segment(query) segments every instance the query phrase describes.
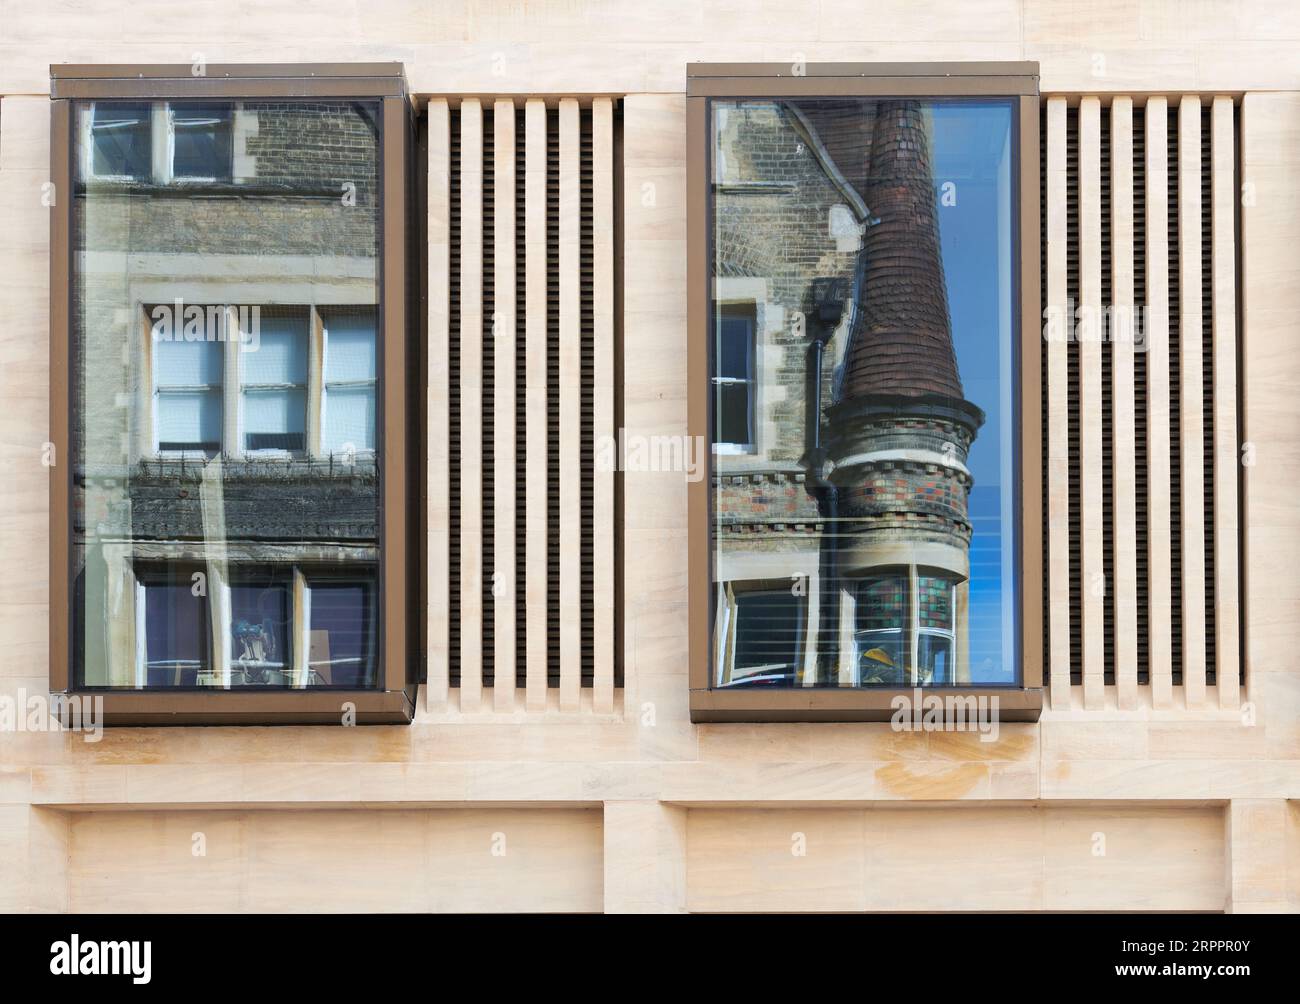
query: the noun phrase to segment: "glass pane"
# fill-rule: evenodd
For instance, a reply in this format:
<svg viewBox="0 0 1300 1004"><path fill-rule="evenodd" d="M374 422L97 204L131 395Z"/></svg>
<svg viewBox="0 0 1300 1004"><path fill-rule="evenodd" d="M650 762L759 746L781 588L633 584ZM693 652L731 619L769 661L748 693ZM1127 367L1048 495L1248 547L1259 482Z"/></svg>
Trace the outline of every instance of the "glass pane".
<svg viewBox="0 0 1300 1004"><path fill-rule="evenodd" d="M751 377L751 356L754 346L753 320L749 318L724 314L719 321L719 345L717 371L718 377L747 380Z"/></svg>
<svg viewBox="0 0 1300 1004"><path fill-rule="evenodd" d="M885 632L865 631L858 634L857 639L859 683L865 686L881 685L902 686L911 685L912 681L907 669L910 652L910 636L899 631Z"/></svg>
<svg viewBox="0 0 1300 1004"><path fill-rule="evenodd" d="M375 333L375 316L373 311L342 308L324 308L322 312L325 334L323 452L349 454L359 450L373 450L375 446L375 380L377 373Z"/></svg>
<svg viewBox="0 0 1300 1004"><path fill-rule="evenodd" d="M371 380L376 378L375 317L373 310L359 311L321 309L325 332L325 382L330 383Z"/></svg>
<svg viewBox="0 0 1300 1004"><path fill-rule="evenodd" d="M765 591L743 591L735 595L736 619L733 654L729 673L724 675L723 684L750 683L791 683L799 670L803 639L806 629L803 598L788 589Z"/></svg>
<svg viewBox="0 0 1300 1004"><path fill-rule="evenodd" d="M1015 526L1016 269L1016 131L1013 99L776 98L710 99L712 184L710 188L711 393L715 440L748 448L711 452L714 582L737 581L758 565L766 578L806 576L820 600L813 668L800 685L843 686L914 680L930 671L942 683L1015 684L1018 680ZM918 632L943 629L949 642L918 656ZM746 353L747 324L764 333L761 357ZM851 637L856 651L845 660L838 649Z"/></svg>
<svg viewBox="0 0 1300 1004"><path fill-rule="evenodd" d="M350 465L332 464L323 456L324 416L308 414L330 395L309 393L311 360L324 360L324 336L312 326L312 303L354 318L379 316L378 261L380 101L281 99L147 104L126 102L74 102L74 163L86 165L108 148L91 125L121 119L171 123L173 169L191 179L178 186L106 184L79 178L72 209L71 392L72 595L77 685L129 689L143 686L282 687L325 685L308 668L309 604L292 586L307 575L348 581L371 580L380 560L380 489L375 454L362 452ZM159 604L136 570L177 570L186 586L197 571L205 628L192 616L174 618L165 646L190 655L203 643L208 665L185 674L141 670ZM245 144L231 170L227 144L237 128ZM383 625L373 604L370 651L375 653ZM363 684L379 685L371 654ZM352 359L344 329L337 358ZM371 394L378 401L383 379L374 371ZM369 443L383 446L371 416Z"/></svg>
<svg viewBox="0 0 1300 1004"><path fill-rule="evenodd" d="M921 634L918 640L918 658L921 684L947 684L955 682L951 676L951 662L952 640L946 637L926 634Z"/></svg>
<svg viewBox="0 0 1300 1004"><path fill-rule="evenodd" d="M940 577L920 576L918 580L918 600L919 628L934 628L949 631L953 630L952 583L948 580Z"/></svg>
<svg viewBox="0 0 1300 1004"><path fill-rule="evenodd" d="M153 361L155 385L159 388L176 387L219 386L223 378L223 345L216 341L199 340L189 341L171 336L165 337L163 332L155 325L154 332Z"/></svg>
<svg viewBox="0 0 1300 1004"><path fill-rule="evenodd" d="M185 568L153 572L143 569L139 572L144 596L145 652L145 679L148 686L195 686L200 673L208 670L211 641L208 626L206 601Z"/></svg>
<svg viewBox="0 0 1300 1004"><path fill-rule="evenodd" d="M375 406L374 387L366 387L328 387L326 393L323 450L327 453L352 453L358 450L374 450Z"/></svg>
<svg viewBox="0 0 1300 1004"><path fill-rule="evenodd" d="M168 391L160 389L157 399L156 414L158 437L158 449L162 451L192 450L216 453L221 448L221 390Z"/></svg>
<svg viewBox="0 0 1300 1004"><path fill-rule="evenodd" d="M750 401L750 385L743 383L738 384L715 384L714 389L714 418L715 442L727 444L749 445L752 439L749 429Z"/></svg>
<svg viewBox="0 0 1300 1004"><path fill-rule="evenodd" d="M906 630L909 615L908 580L907 576L887 576L865 580L859 585L857 593L857 625L859 630L865 631L885 629Z"/></svg>
<svg viewBox="0 0 1300 1004"><path fill-rule="evenodd" d="M242 346L243 379L244 385L273 384L305 384L307 379L308 316L304 310L283 313L272 308L260 308L256 313L256 322L252 336L246 345Z"/></svg>
<svg viewBox="0 0 1300 1004"><path fill-rule="evenodd" d="M309 664L315 685L354 688L373 686L375 670L373 618L373 580L341 581L317 580L309 584L310 605Z"/></svg>
<svg viewBox="0 0 1300 1004"><path fill-rule="evenodd" d="M231 625L230 632L231 672L230 686L288 685L292 683L292 654L290 649L292 597L292 569L281 569L267 572L244 572L230 586Z"/></svg>
<svg viewBox="0 0 1300 1004"><path fill-rule="evenodd" d="M151 133L150 106L146 104L111 102L101 102L96 105L90 120L91 134L91 170L94 176L148 180L151 175Z"/></svg>
<svg viewBox="0 0 1300 1004"><path fill-rule="evenodd" d="M231 126L232 108L227 104L204 104L185 102L172 104L173 150L172 177L228 180L231 175Z"/></svg>
<svg viewBox="0 0 1300 1004"><path fill-rule="evenodd" d="M303 450L305 443L306 392L302 389L285 389L263 390L245 390L244 406L245 449L252 451L261 450Z"/></svg>

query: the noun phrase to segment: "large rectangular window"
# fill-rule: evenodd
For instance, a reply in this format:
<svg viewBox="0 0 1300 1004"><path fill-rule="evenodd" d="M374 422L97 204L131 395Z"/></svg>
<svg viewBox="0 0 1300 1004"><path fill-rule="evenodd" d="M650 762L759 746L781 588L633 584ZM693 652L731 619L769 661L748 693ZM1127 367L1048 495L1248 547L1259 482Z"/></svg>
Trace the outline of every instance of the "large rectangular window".
<svg viewBox="0 0 1300 1004"><path fill-rule="evenodd" d="M800 80L764 78L756 68L704 69L692 77L696 186L706 210L691 246L704 284L691 321L705 371L692 370L711 398L695 415L706 417L713 476L707 480L707 568L711 590L737 600L713 606L711 666L694 688L873 692L857 708L879 707L888 691L919 687L1020 688L1026 683L1021 602L1021 375L1025 325L1037 337L1037 316L1023 316L1023 267L1034 250L1024 248L1022 166L1033 76L988 72L930 79L819 72ZM778 591L746 592L744 584L758 578L789 583ZM706 695L696 705L722 707ZM790 644L808 638L808 652Z"/></svg>
<svg viewBox="0 0 1300 1004"><path fill-rule="evenodd" d="M374 67L341 77L307 66L300 78L250 67L226 68L205 78L157 67L120 76L60 66L54 79L56 180L60 193L53 251L67 272L54 291L56 379L56 452L68 473L54 488L53 571L57 589L78 583L52 630L51 690L102 692L110 721L409 721L417 671L407 659L405 552L406 232L412 121L400 68Z"/></svg>
<svg viewBox="0 0 1300 1004"><path fill-rule="evenodd" d="M192 452L211 456L220 451L222 439L222 395L224 356L221 343L214 341L163 340L156 338L153 343L154 438L159 454Z"/></svg>

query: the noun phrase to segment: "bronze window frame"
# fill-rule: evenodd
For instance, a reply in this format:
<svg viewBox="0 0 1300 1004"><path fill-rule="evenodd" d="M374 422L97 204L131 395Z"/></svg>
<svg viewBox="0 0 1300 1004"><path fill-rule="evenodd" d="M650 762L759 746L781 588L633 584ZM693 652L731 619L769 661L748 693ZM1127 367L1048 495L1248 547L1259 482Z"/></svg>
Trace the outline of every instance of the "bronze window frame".
<svg viewBox="0 0 1300 1004"><path fill-rule="evenodd" d="M688 433L709 443L709 360L711 159L708 110L710 98L859 97L993 97L1013 99L1018 140L1015 164L1018 225L1013 227L1017 265L1013 278L1018 287L1017 394L1019 434L1016 474L1019 491L1016 527L1019 561L1016 600L1020 613L1019 687L969 686L920 688L924 694L955 698L997 697L1002 721L1037 721L1042 708L1043 665L1041 405L1039 65L1034 62L973 62L969 63L689 64L686 89L688 265ZM714 462L709 450L709 476L688 483L689 589L689 708L692 722L808 722L887 721L894 715L894 698L914 696L914 688L864 688L720 689L713 686L711 668L713 645L711 482Z"/></svg>
<svg viewBox="0 0 1300 1004"><path fill-rule="evenodd" d="M102 698L106 725L268 724L408 724L414 716L419 664L418 633L408 630L408 611L417 609L419 571L408 552L408 540L419 544L421 509L409 476L422 468L411 452L419 434L408 430L408 394L419 389L411 380L416 350L409 328L417 323L418 289L411 244L416 193L413 177L415 118L402 63L212 65L198 75L190 65L51 65L51 179L56 197L51 207L50 284L51 439L55 462L49 467L50 553L49 683L51 694ZM381 104L379 291L376 351L384 388L376 401L380 445L380 551L377 590L380 614L378 686L368 690L182 691L149 690L131 691L77 686L72 678L71 463L70 329L72 281L73 101L103 99L162 100L198 97L216 99L263 98L343 98L376 100Z"/></svg>

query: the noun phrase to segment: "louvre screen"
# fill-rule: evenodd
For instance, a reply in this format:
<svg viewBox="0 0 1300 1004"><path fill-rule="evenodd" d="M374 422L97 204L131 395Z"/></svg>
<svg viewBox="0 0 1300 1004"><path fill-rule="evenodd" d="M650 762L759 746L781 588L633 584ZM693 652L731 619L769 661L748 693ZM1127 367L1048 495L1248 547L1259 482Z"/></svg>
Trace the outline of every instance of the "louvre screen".
<svg viewBox="0 0 1300 1004"><path fill-rule="evenodd" d="M430 434L444 415L448 481L445 513L431 503L429 534L446 534L432 550L431 576L440 572L445 547L445 590L432 589L429 616L437 620L436 597L446 596L448 630L431 638L428 670L431 683L459 689L461 711L473 708L486 688L497 711L512 707L518 689L521 706L540 711L554 697L561 710L604 706L622 679L616 652L614 556L617 544L614 472L597 469L597 442L615 432L616 321L614 307L616 155L622 108L613 99L430 103L430 241L445 237L445 255L430 259L430 298L445 284L445 317L439 301L431 307L430 351L441 355L445 338L445 377L436 361L430 363ZM434 664L442 650L445 669Z"/></svg>
<svg viewBox="0 0 1300 1004"><path fill-rule="evenodd" d="M1069 557L1054 570L1046 560L1044 656L1055 681L1084 688L1086 706L1098 706L1103 694L1088 687L1157 687L1161 705L1180 687L1189 706L1199 703L1206 687L1218 686L1220 702L1236 702L1240 687L1238 549L1239 442L1237 405L1236 182L1237 125L1232 101L1191 97L1147 101L1045 99L1042 115L1042 297L1049 308L1065 307L1068 335L1043 353L1044 464L1047 469L1053 440L1068 458L1066 482L1044 492L1044 549ZM1089 346L1074 309L1090 305L1101 310L1100 345ZM1116 306L1137 305L1137 336L1126 345L1115 323ZM1099 520L1087 512L1089 494L1100 505ZM1099 379L1087 389L1090 367ZM1118 290L1122 278L1133 298Z"/></svg>

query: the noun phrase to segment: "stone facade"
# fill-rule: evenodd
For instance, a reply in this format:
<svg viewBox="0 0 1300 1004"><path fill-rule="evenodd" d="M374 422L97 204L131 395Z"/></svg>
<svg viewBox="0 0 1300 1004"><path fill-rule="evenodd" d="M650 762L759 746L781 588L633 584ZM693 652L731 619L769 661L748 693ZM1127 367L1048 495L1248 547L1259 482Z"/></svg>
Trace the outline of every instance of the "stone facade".
<svg viewBox="0 0 1300 1004"><path fill-rule="evenodd" d="M687 709L689 519L683 478L631 470L624 475L621 638L627 678L612 714L510 705L465 711L455 690L439 697L422 688L416 720L409 727L109 728L97 744L69 732L0 732L0 911L804 911L1157 910L1300 911L1300 688L1292 654L1300 647L1300 538L1294 495L1300 479L1300 427L1295 420L1300 212L1294 189L1300 170L1300 12L1287 0L1200 4L989 0L973 3L794 0L762 8L707 0L666 0L648 17L645 4L561 2L501 4L331 0L244 8L142 1L133 5L16 3L6 9L0 59L0 371L5 476L0 487L0 698L48 692L49 469L40 462L49 427L49 212L39 197L49 174L49 64L109 60L164 63L187 59L195 46L229 61L403 61L413 92L437 108L440 95L536 96L591 93L624 95L622 401L629 435L686 435L687 246L685 66L691 61L1038 60L1044 96L1235 95L1240 159L1229 202L1250 182L1235 253L1241 256L1240 418L1258 463L1242 470L1242 708L1138 686L1129 705L1107 684L1094 708L1068 680L1068 657L1044 668L1067 674L1037 724L1006 724L992 742L970 733L893 731L888 724L692 725ZM430 200L429 288L447 285L446 203ZM1074 945L1038 954L1067 971L1081 961ZM207 835L208 856L192 856L194 833ZM791 855L793 833L805 836L809 854ZM508 855L492 854L496 834L508 837Z"/></svg>

